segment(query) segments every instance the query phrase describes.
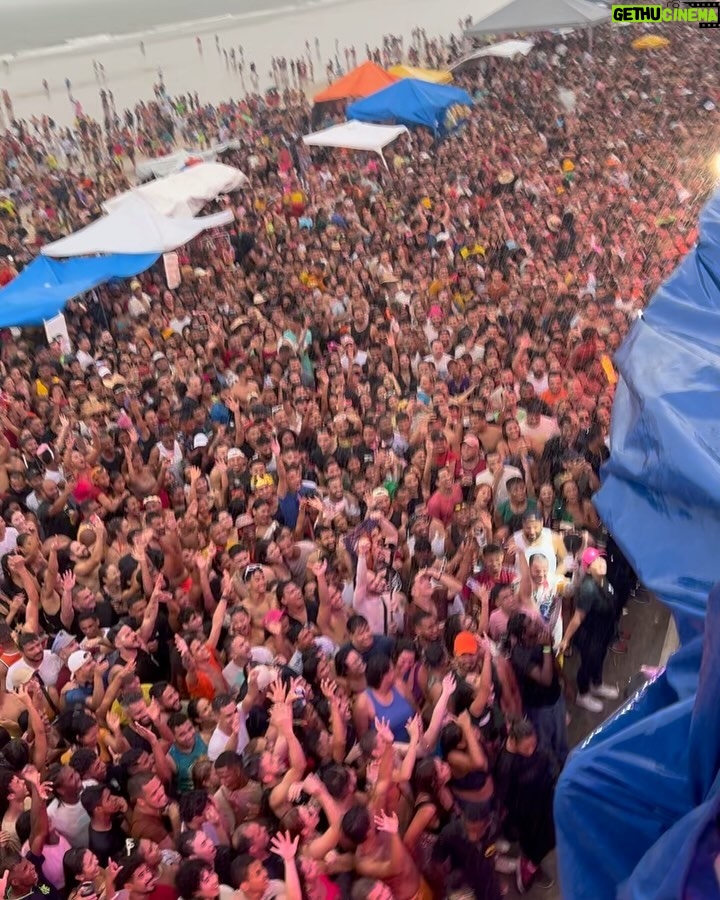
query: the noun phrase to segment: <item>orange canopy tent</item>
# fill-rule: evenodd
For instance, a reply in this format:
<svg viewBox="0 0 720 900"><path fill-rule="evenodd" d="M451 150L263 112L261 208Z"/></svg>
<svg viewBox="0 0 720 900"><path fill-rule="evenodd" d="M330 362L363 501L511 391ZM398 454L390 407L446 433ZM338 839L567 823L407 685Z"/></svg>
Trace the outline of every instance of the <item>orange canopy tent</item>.
<svg viewBox="0 0 720 900"><path fill-rule="evenodd" d="M364 98L400 80L395 76L390 74L372 61L366 61L334 82L327 88L314 97L314 102L319 103L349 99L359 99Z"/></svg>

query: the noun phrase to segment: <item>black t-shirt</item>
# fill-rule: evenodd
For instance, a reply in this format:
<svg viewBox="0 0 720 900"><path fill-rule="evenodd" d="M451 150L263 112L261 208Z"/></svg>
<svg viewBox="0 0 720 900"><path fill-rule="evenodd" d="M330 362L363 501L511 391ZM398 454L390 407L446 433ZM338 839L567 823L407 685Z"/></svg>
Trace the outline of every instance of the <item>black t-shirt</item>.
<svg viewBox="0 0 720 900"><path fill-rule="evenodd" d="M157 615L154 628L152 634L147 642L148 645L154 642L157 642L157 649L153 650L152 656L162 670L169 670L170 660L169 648L173 640L173 633L168 621L167 617L164 612L160 611ZM142 620L138 620L128 616L123 621L136 631L138 631L142 624Z"/></svg>
<svg viewBox="0 0 720 900"><path fill-rule="evenodd" d="M581 583L576 598L576 608L586 614L576 636L582 641L603 641L614 632L616 616L615 592L609 581L605 577L599 583L588 573Z"/></svg>
<svg viewBox="0 0 720 900"><path fill-rule="evenodd" d="M96 603L92 612L98 617L100 629L108 629L114 626L118 622L118 617L109 601L103 600ZM79 640L83 639L84 635L79 626L78 621L78 615L76 611L71 628L69 629Z"/></svg>
<svg viewBox="0 0 720 900"><path fill-rule="evenodd" d="M560 682L556 670L553 671L553 679L550 685L546 686L533 679L529 673L533 668L538 667L542 668L544 660L543 648L539 646L528 646L518 643L512 648L510 657L513 668L517 677L523 700L523 706L527 708L535 708L552 705L559 699L561 692Z"/></svg>
<svg viewBox="0 0 720 900"><path fill-rule="evenodd" d="M110 858L121 852L125 847L125 833L117 820L113 820L111 828L107 831L97 831L90 825L88 831L89 840L88 849L95 853L101 866L106 867Z"/></svg>
<svg viewBox="0 0 720 900"><path fill-rule="evenodd" d="M445 887L449 891L471 890L477 900L500 900L501 894L498 878L495 872L495 847L485 838L479 844L468 840L461 819L456 819L442 829L433 848L432 859L450 869Z"/></svg>
<svg viewBox="0 0 720 900"><path fill-rule="evenodd" d="M373 638L373 643L369 649L362 652L358 651L362 657L363 661L367 663L371 656L376 655L385 655L391 658L395 647L395 643L394 639L383 635L375 635ZM351 643L344 646L351 647Z"/></svg>
<svg viewBox="0 0 720 900"><path fill-rule="evenodd" d="M141 684L152 684L158 681L164 680L167 676L166 672L164 673L154 658L148 653L141 649L137 649L136 666L135 670ZM115 651L108 657L109 667L111 669L115 666L125 664L119 652Z"/></svg>
<svg viewBox="0 0 720 900"><path fill-rule="evenodd" d="M112 455L109 459L103 455L99 457L98 461L102 467L106 470L111 477L120 473L121 472L124 459L124 454L118 449L114 449Z"/></svg>
<svg viewBox="0 0 720 900"><path fill-rule="evenodd" d="M62 900L61 893L45 878L42 867L46 857L42 854L37 855L29 851L25 855L26 859L34 865L38 875L38 879L37 883L31 892L24 897L23 900Z"/></svg>
<svg viewBox="0 0 720 900"><path fill-rule="evenodd" d="M51 503L44 501L39 506L37 514L42 527L45 539L59 535L67 536L72 540L76 540L79 516L73 503L69 500L63 509L55 515L50 514Z"/></svg>

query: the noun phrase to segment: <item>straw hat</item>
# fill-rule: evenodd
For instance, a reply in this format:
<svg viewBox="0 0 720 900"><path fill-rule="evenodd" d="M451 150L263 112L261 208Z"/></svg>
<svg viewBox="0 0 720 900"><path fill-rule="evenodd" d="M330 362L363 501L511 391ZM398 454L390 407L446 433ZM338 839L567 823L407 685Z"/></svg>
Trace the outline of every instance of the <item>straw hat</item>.
<svg viewBox="0 0 720 900"><path fill-rule="evenodd" d="M104 387L110 390L114 390L118 386L126 387L126 380L121 375L117 374L113 374L108 377L103 378L103 383Z"/></svg>
<svg viewBox="0 0 720 900"><path fill-rule="evenodd" d="M559 231L562 225L562 221L560 217L556 215L551 215L546 218L546 223L549 230L554 233Z"/></svg>
<svg viewBox="0 0 720 900"><path fill-rule="evenodd" d="M97 398L93 396L82 404L80 411L81 417L84 419L88 419L94 416L104 414L108 412L108 406L105 404L100 402Z"/></svg>
<svg viewBox="0 0 720 900"><path fill-rule="evenodd" d="M497 178L498 183L502 185L508 185L512 183L515 179L515 175L512 171L508 169L503 169L499 174Z"/></svg>
<svg viewBox="0 0 720 900"><path fill-rule="evenodd" d="M259 306L264 305L267 301L267 299L262 293L256 292L253 297L253 302L254 306Z"/></svg>
<svg viewBox="0 0 720 900"><path fill-rule="evenodd" d="M241 326L250 324L250 319L246 316L240 316L235 319L231 323L230 328L231 334L238 330Z"/></svg>

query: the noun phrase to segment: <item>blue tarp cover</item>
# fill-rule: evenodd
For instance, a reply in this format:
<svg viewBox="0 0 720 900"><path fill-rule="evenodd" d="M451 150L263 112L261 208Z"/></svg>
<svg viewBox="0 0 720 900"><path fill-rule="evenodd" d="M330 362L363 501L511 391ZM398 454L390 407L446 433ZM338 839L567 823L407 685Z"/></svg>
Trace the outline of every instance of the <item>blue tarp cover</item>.
<svg viewBox="0 0 720 900"><path fill-rule="evenodd" d="M158 254L116 255L89 258L79 257L61 261L39 256L0 292L0 327L40 324L60 312L69 300L114 278L127 278L146 270L159 258Z"/></svg>
<svg viewBox="0 0 720 900"><path fill-rule="evenodd" d="M402 79L396 83L348 106L346 118L375 123L395 123L409 126L425 126L436 132L445 131L444 120L446 111L456 105L473 106L472 98L462 89L452 86L435 84L416 79Z"/></svg>
<svg viewBox="0 0 720 900"><path fill-rule="evenodd" d="M716 701L720 678L720 593L717 548L720 538L718 495L720 488L720 197L717 193L700 216L700 242L656 294L615 358L621 375L613 412L612 453L603 473L603 485L595 499L601 516L644 583L671 607L683 645L665 671L573 753L557 787L555 805L560 876L563 896L577 900L692 900L720 895L711 864L720 847L715 819L720 809L720 704Z"/></svg>

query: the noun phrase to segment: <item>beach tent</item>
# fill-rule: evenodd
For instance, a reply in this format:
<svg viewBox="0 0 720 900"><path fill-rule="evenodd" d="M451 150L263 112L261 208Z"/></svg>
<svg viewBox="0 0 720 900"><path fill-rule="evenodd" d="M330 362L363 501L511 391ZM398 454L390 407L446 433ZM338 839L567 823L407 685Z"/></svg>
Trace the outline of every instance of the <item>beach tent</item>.
<svg viewBox="0 0 720 900"><path fill-rule="evenodd" d="M720 332L717 327L720 304L720 191L701 212L698 243L655 294L614 357L620 375L612 412L610 457L602 472L602 485L592 502L643 583L671 608L682 646L662 673L571 754L554 794L561 895L576 900L675 900L679 898L719 896L712 866L719 849L716 819L720 810L720 710L716 690L720 679L720 592L715 549L720 541L717 497L720 492L720 459L717 436L720 431Z"/></svg>
<svg viewBox="0 0 720 900"><path fill-rule="evenodd" d="M220 196L239 190L248 183L248 178L239 169L221 163L205 162L187 168L182 171L148 183L117 196L104 203L104 210L111 212L119 207L128 196L138 196L150 204L156 212L164 216L192 218L209 202Z"/></svg>
<svg viewBox="0 0 720 900"><path fill-rule="evenodd" d="M364 98L396 82L399 78L390 74L372 61L366 61L337 80L314 97L314 103L319 103Z"/></svg>
<svg viewBox="0 0 720 900"><path fill-rule="evenodd" d="M387 71L398 78L412 78L438 84L448 84L452 82L453 78L452 74L448 71L427 69L403 65L397 65L392 67Z"/></svg>
<svg viewBox="0 0 720 900"><path fill-rule="evenodd" d="M99 219L73 234L41 248L42 255L57 258L106 254L118 254L163 253L184 245L206 230L231 223L234 217L230 210L200 218L173 219L160 215L141 197L131 194L109 214Z"/></svg>
<svg viewBox="0 0 720 900"><path fill-rule="evenodd" d="M475 64L478 60L489 57L511 59L519 55L527 56L534 46L533 42L525 40L510 39L495 43L472 52L453 63L450 67L452 71L458 71Z"/></svg>
<svg viewBox="0 0 720 900"><path fill-rule="evenodd" d="M363 100L356 101L347 108L347 118L368 122L401 124L408 126L426 126L439 134L448 130L445 119L448 110L455 106L471 107L473 102L467 92L454 86L433 84L415 79L403 79Z"/></svg>
<svg viewBox="0 0 720 900"><path fill-rule="evenodd" d="M382 157L384 147L396 140L402 133L407 133L408 129L402 125L379 125L356 121L348 121L330 127L321 131L304 136L303 141L307 146L339 148L378 153Z"/></svg>
<svg viewBox="0 0 720 900"><path fill-rule="evenodd" d="M142 161L137 164L135 171L138 178L142 181L152 178L164 177L179 171L198 161L215 161L217 157L231 149L237 149L240 145L239 141L229 141L215 145L204 151L184 149L170 155Z"/></svg>
<svg viewBox="0 0 720 900"><path fill-rule="evenodd" d="M475 22L466 30L465 34L472 37L495 33L526 33L564 28L577 28L590 27L609 20L611 15L610 7L583 0L512 0L506 5Z"/></svg>
<svg viewBox="0 0 720 900"><path fill-rule="evenodd" d="M61 260L38 257L11 282L0 291L0 327L39 325L58 314L69 300L86 292L114 278L128 278L148 269L158 260L158 254L142 255L116 255L92 258Z"/></svg>

